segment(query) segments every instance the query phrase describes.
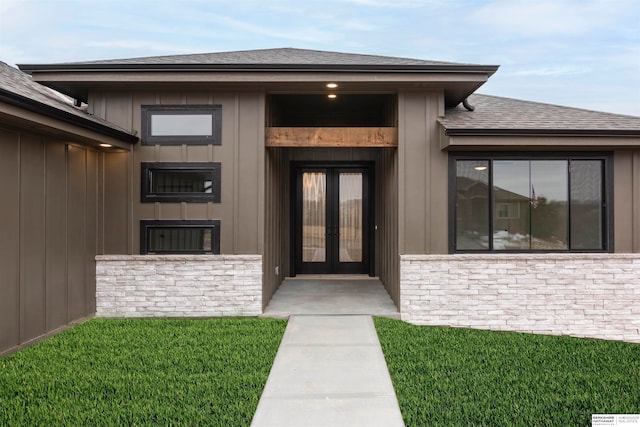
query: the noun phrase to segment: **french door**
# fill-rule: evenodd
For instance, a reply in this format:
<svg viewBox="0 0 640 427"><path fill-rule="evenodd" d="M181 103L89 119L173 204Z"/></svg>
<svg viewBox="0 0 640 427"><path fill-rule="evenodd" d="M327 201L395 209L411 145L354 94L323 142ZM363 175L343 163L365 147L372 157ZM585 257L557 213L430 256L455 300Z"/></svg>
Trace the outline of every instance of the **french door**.
<svg viewBox="0 0 640 427"><path fill-rule="evenodd" d="M350 166L344 165L316 166L306 165L295 167L295 218L293 231L295 251L295 273L308 274L353 274L370 273L371 240L371 226L370 211L371 198L369 193L372 188L370 181L372 175L368 165Z"/></svg>

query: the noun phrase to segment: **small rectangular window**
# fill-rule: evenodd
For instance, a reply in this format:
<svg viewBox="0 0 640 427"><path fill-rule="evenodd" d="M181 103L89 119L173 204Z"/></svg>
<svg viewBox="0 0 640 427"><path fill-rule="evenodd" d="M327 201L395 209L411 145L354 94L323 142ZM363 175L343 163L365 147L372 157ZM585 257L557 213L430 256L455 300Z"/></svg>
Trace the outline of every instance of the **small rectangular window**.
<svg viewBox="0 0 640 427"><path fill-rule="evenodd" d="M141 163L141 202L196 202L204 203L208 202L219 203L221 189L221 166L220 162L198 163L167 163L163 162L149 163Z"/></svg>
<svg viewBox="0 0 640 427"><path fill-rule="evenodd" d="M221 145L221 105L142 105L142 145L149 145L161 144L166 145L179 145L183 144L202 145Z"/></svg>
<svg viewBox="0 0 640 427"><path fill-rule="evenodd" d="M169 220L159 221L141 220L140 225L140 254L220 254L220 220L197 221L191 220Z"/></svg>

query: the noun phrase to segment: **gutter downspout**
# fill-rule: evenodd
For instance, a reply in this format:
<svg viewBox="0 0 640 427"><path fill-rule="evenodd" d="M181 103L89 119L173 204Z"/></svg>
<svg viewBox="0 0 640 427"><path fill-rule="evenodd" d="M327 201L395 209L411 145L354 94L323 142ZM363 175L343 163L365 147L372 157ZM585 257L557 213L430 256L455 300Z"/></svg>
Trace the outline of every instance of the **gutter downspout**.
<svg viewBox="0 0 640 427"><path fill-rule="evenodd" d="M462 102L463 106L466 110L471 111L471 112L475 110L475 107L469 104L468 99L469 98L465 98Z"/></svg>

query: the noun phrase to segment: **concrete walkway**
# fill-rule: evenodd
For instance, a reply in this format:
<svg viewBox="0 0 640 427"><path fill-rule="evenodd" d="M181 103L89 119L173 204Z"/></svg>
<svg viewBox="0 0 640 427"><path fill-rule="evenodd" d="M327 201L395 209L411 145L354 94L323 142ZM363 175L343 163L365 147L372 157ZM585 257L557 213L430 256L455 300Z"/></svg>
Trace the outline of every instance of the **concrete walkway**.
<svg viewBox="0 0 640 427"><path fill-rule="evenodd" d="M404 426L397 400L371 316L367 315L293 315L290 319L252 422L253 427L275 426L279 427L296 426L348 427L365 426Z"/></svg>

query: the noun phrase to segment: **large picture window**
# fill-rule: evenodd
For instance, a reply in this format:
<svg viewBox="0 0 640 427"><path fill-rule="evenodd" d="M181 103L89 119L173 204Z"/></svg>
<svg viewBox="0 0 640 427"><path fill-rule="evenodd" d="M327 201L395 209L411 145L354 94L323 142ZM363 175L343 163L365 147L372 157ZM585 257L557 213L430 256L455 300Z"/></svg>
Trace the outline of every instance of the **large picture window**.
<svg viewBox="0 0 640 427"><path fill-rule="evenodd" d="M144 220L140 222L140 254L220 254L220 220L211 220L196 221L190 220L166 220L162 221Z"/></svg>
<svg viewBox="0 0 640 427"><path fill-rule="evenodd" d="M201 145L221 145L221 105L143 105L141 118L142 122L142 145L180 145L184 144Z"/></svg>
<svg viewBox="0 0 640 427"><path fill-rule="evenodd" d="M451 248L454 252L465 251L605 251L609 249L608 199L611 195L607 183L607 177L609 155L533 155L526 157L519 155L498 154L491 156L476 154L451 156L452 218Z"/></svg>
<svg viewBox="0 0 640 427"><path fill-rule="evenodd" d="M142 162L141 167L141 202L208 202L219 203L221 188L221 166L219 162L201 163L178 163L158 162L152 163Z"/></svg>

